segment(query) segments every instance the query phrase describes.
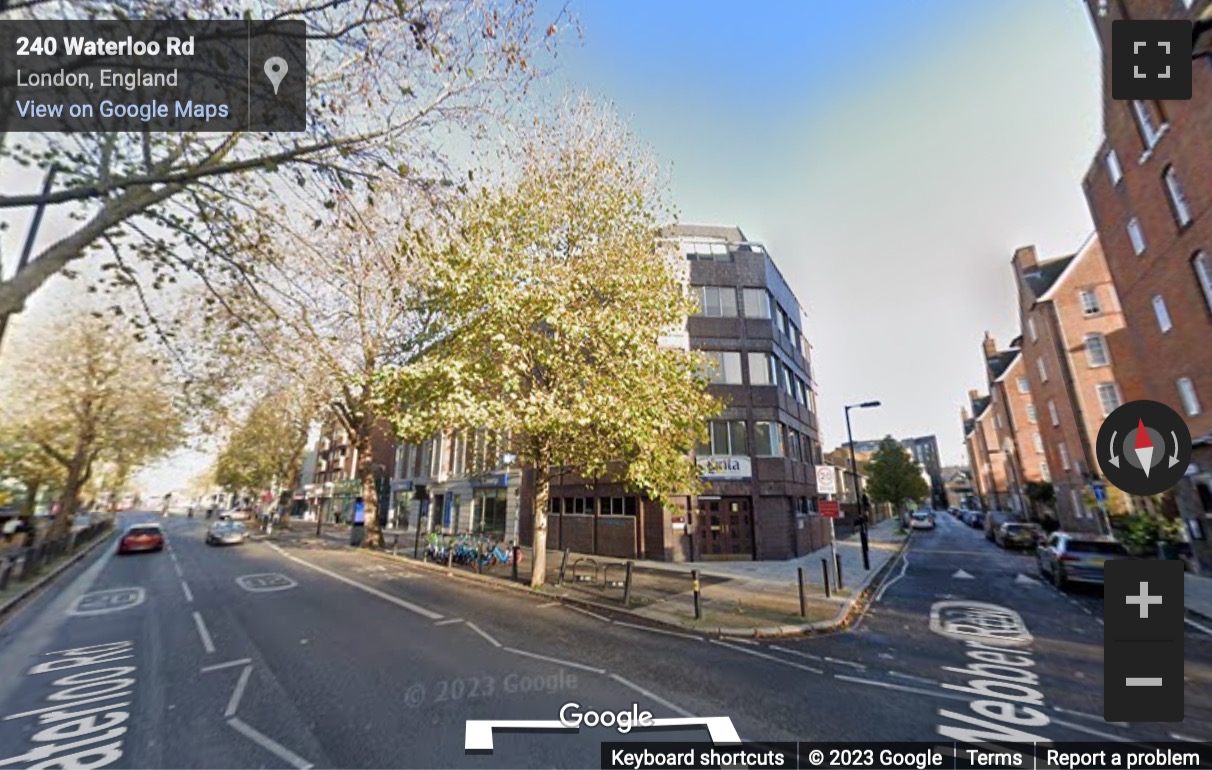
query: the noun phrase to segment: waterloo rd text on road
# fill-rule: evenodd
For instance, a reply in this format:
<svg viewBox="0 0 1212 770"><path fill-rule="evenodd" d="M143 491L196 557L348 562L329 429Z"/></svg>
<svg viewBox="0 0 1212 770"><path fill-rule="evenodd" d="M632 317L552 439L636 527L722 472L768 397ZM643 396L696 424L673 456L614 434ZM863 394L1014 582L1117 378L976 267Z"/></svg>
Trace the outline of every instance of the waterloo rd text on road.
<svg viewBox="0 0 1212 770"><path fill-rule="evenodd" d="M107 767L121 758L134 690L136 667L125 662L134 658L133 642L124 641L45 653L49 660L36 664L27 673L31 676L53 677L47 706L4 716L3 721L31 719L39 729L30 736L31 746L22 754L0 759L0 768L19 767L28 770L47 770L66 767L88 769Z"/></svg>

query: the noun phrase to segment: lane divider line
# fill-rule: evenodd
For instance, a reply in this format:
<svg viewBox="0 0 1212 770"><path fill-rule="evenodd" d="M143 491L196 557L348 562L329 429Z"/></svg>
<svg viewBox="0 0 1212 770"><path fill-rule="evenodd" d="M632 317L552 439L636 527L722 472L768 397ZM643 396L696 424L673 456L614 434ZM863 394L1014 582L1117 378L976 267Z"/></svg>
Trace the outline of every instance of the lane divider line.
<svg viewBox="0 0 1212 770"><path fill-rule="evenodd" d="M505 651L531 658L542 660L559 665L566 666L599 674L606 674L606 670L601 668L590 666L583 664L560 659L510 647L503 647Z"/></svg>
<svg viewBox="0 0 1212 770"><path fill-rule="evenodd" d="M192 614L199 634L206 652L209 653L215 653L215 647L211 636L204 622L202 617L198 611L194 611Z"/></svg>
<svg viewBox="0 0 1212 770"><path fill-rule="evenodd" d="M503 648L502 644L474 623L470 622L466 622L466 626L472 630L497 648Z"/></svg>
<svg viewBox="0 0 1212 770"><path fill-rule="evenodd" d="M381 590L363 584L332 571L286 553L283 549L271 543L267 543L267 545L288 559L313 570L403 608L434 621L441 620L446 616L421 606L406 601Z"/></svg>
<svg viewBox="0 0 1212 770"><path fill-rule="evenodd" d="M609 677L619 683L633 690L643 696L671 710L685 718L696 719L696 715L657 695L637 684L617 674L611 673Z"/></svg>
<svg viewBox="0 0 1212 770"><path fill-rule="evenodd" d="M1189 618L1184 618L1186 623L1207 635L1212 636L1212 628L1204 625Z"/></svg>
<svg viewBox="0 0 1212 770"><path fill-rule="evenodd" d="M887 675L910 681L914 681L922 684L937 685L937 682L924 677L914 675L896 671L888 671Z"/></svg>
<svg viewBox="0 0 1212 770"><path fill-rule="evenodd" d="M201 673L209 672L238 666L251 664L252 660L249 658L243 658L222 663L209 665L201 668Z"/></svg>
<svg viewBox="0 0 1212 770"><path fill-rule="evenodd" d="M835 664L850 666L856 668L865 670L868 667L864 664L851 661L843 660L830 657L825 657L824 660Z"/></svg>
<svg viewBox="0 0 1212 770"><path fill-rule="evenodd" d="M904 692L931 696L968 702L968 698L957 693L950 693L939 690L930 690L922 688L861 678L847 675L835 674L834 678L843 681L879 687Z"/></svg>
<svg viewBox="0 0 1212 770"><path fill-rule="evenodd" d="M651 627L640 624L616 620L612 623L616 625L679 638L696 640L701 641L706 641L704 637L696 635Z"/></svg>
<svg viewBox="0 0 1212 770"><path fill-rule="evenodd" d="M817 674L824 674L823 670L818 669L791 661L786 660L770 654L720 641L712 639L710 642L717 645L761 658L772 661L791 667Z"/></svg>
<svg viewBox="0 0 1212 770"><path fill-rule="evenodd" d="M313 765L238 718L234 717L227 720L227 724L262 747L290 764L298 770L309 770Z"/></svg>
<svg viewBox="0 0 1212 770"><path fill-rule="evenodd" d="M182 578L181 585L187 602L192 603L194 599L192 592L187 582Z"/></svg>
<svg viewBox="0 0 1212 770"><path fill-rule="evenodd" d="M444 626L452 624L465 622L463 618L451 618L439 621L434 623L435 626Z"/></svg>
<svg viewBox="0 0 1212 770"><path fill-rule="evenodd" d="M565 605L568 609L594 618L603 622L610 623L611 621L608 617L595 613L586 609L571 605Z"/></svg>
<svg viewBox="0 0 1212 770"><path fill-rule="evenodd" d="M807 653L777 645L770 645L769 649L775 650L808 659L820 662L820 661L829 660L813 654Z"/></svg>
<svg viewBox="0 0 1212 770"><path fill-rule="evenodd" d="M244 666L224 713L224 718L229 718L235 716L238 707L243 695L252 671L252 665Z"/></svg>
<svg viewBox="0 0 1212 770"><path fill-rule="evenodd" d="M178 562L174 561L173 564L174 569L178 577L183 577L183 572L181 567Z"/></svg>

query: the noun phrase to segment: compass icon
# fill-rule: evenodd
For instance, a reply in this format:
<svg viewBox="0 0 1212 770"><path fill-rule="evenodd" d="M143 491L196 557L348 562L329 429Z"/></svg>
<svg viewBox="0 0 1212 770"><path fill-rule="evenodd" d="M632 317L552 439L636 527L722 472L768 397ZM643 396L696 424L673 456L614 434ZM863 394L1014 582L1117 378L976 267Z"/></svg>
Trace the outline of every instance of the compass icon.
<svg viewBox="0 0 1212 770"><path fill-rule="evenodd" d="M1106 418L1098 434L1096 453L1103 474L1111 484L1130 495L1149 496L1160 494L1174 487L1185 473L1190 462L1192 448L1189 430L1179 414L1162 403L1146 400L1138 400L1122 405Z"/></svg>

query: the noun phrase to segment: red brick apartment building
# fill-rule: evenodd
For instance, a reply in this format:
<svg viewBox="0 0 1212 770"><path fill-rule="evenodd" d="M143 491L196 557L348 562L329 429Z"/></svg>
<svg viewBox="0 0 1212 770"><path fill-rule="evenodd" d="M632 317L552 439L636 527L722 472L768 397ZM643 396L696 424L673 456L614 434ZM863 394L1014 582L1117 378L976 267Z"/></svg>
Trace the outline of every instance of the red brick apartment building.
<svg viewBox="0 0 1212 770"><path fill-rule="evenodd" d="M1019 345L1022 338L1016 338L1008 350L998 350L995 339L987 333L981 345L985 358L993 425L1002 464L1006 494L1002 501L1003 510L1025 515L1033 510L1028 494L1027 484L1042 481L1041 464L1043 460L1042 448L1032 440L1033 431L1030 416L1033 412L1030 384Z"/></svg>
<svg viewBox="0 0 1212 770"><path fill-rule="evenodd" d="M990 396L981 396L977 390L969 390L969 407L963 410L965 442L972 471L975 490L985 510L1001 510L1008 505L1008 491L1006 467L1002 457Z"/></svg>
<svg viewBox="0 0 1212 770"><path fill-rule="evenodd" d="M1057 514L1062 528L1071 531L1107 532L1109 525L1095 501L1091 484L1100 474L1094 446L1102 420L1123 402L1117 375L1117 362L1110 349L1110 341L1125 333L1124 319L1100 243L1092 236L1077 253L1039 263L1034 246L1017 249L1012 260L1019 300L1021 325L1025 332L1022 347L1025 371L1029 377L1033 404L1029 417L1034 447L1044 450L1040 474L1054 485Z"/></svg>
<svg viewBox="0 0 1212 770"><path fill-rule="evenodd" d="M1084 191L1121 305L1127 328L1108 337L1124 400L1149 399L1166 403L1185 417L1195 445L1192 463L1168 507L1182 515L1202 570L1212 570L1212 393L1212 191L1212 56L1194 61L1193 99L1185 101L1114 101L1110 89L1111 27L1119 19L1193 19L1208 10L1209 0L1086 0L1102 52L1104 140L1084 179ZM1206 50L1208 41L1199 41L1195 50Z"/></svg>

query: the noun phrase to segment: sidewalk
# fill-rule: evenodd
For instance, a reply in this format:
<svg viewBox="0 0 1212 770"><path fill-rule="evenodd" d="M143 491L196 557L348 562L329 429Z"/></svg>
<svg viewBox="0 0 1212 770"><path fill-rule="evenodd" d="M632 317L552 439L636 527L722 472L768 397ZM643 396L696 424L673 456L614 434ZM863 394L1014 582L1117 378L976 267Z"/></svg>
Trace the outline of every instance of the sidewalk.
<svg viewBox="0 0 1212 770"><path fill-rule="evenodd" d="M781 636L833 630L844 626L872 581L909 539L897 531L895 521L884 521L869 529L870 570L864 570L858 535L836 542L844 588L838 591L835 573L831 565L828 597L821 563L832 564L829 546L793 560L769 562L702 562L688 563L633 561L630 597L623 597L627 560L570 552L562 585L559 581L563 552L549 550L544 593L564 601L679 628L729 636ZM512 565L498 565L478 575L473 566L453 565L448 574L528 592L533 561L530 548L523 548L517 583L512 580ZM412 559L415 533L385 531L387 549L373 555L400 559L445 573L446 567ZM319 546L313 525L274 535ZM322 542L329 544L349 544L349 528L327 525ZM693 570L700 570L701 617L695 619ZM805 574L804 601L801 605L797 570L802 567ZM391 555L395 544L398 556Z"/></svg>

